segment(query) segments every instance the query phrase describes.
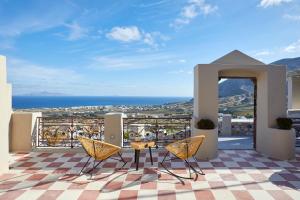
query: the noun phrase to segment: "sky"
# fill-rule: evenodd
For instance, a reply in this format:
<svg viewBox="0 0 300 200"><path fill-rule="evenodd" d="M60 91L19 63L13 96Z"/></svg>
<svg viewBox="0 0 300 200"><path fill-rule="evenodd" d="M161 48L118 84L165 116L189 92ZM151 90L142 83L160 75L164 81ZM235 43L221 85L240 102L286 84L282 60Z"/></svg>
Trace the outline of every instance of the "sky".
<svg viewBox="0 0 300 200"><path fill-rule="evenodd" d="M88 96L193 96L193 69L195 65L209 63L233 50L237 49L268 64L283 58L300 57L300 0L151 0L113 0L109 1L101 0L52 0L18 1L0 0L0 54L7 57L8 80L13 86L13 95L42 94Z"/></svg>

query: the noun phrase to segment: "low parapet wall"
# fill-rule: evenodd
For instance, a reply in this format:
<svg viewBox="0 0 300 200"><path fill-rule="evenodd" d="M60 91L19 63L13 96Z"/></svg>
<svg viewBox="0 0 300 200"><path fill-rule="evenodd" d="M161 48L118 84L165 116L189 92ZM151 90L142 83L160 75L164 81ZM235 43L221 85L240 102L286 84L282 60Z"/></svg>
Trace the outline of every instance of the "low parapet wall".
<svg viewBox="0 0 300 200"><path fill-rule="evenodd" d="M223 121L221 118L218 122L219 131L219 135L222 136L228 136L241 135L243 136L252 135L254 130L253 121L253 119L231 119L231 121L225 120L227 121ZM224 125L226 129L224 130L223 131ZM228 128L228 127L231 127L229 131Z"/></svg>
<svg viewBox="0 0 300 200"><path fill-rule="evenodd" d="M37 117L41 117L43 113L37 112L33 113L27 112L14 112L11 117L10 136L10 148L9 148L11 152L28 152L32 150L32 144L37 133Z"/></svg>

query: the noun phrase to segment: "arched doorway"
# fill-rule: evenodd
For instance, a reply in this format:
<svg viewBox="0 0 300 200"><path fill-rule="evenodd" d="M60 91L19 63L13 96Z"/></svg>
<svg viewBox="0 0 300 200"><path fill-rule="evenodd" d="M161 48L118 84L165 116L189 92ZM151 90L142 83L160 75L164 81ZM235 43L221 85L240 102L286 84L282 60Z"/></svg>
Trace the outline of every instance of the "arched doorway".
<svg viewBox="0 0 300 200"><path fill-rule="evenodd" d="M219 75L219 80L231 81L229 80L238 81L242 80L248 82L250 81L252 85L249 97L251 101L250 108L251 112L250 116L247 116L243 113L238 116L235 114L236 110L235 111L221 110L220 107L220 89L219 92L219 114L229 114L230 116L229 118L231 122L229 124L231 127L230 133L225 135L224 136L222 130L219 130L218 135L219 133L218 142L218 149L230 149L234 150L239 149L237 150L246 149L256 149L256 124L257 118L256 120L257 112L257 78L255 77L220 76ZM223 117L218 117L221 118L221 123L219 119L219 124L221 125L221 129L223 128L222 125L223 125L222 120ZM238 129L238 132L233 130ZM225 105L226 109L229 107ZM245 118L239 118L243 116ZM253 101L253 106L252 104Z"/></svg>
<svg viewBox="0 0 300 200"><path fill-rule="evenodd" d="M194 106L193 119L194 123L203 118L210 119L216 124L218 123L218 85L219 77L244 77L256 80L256 106L255 123L256 127L255 136L255 148L257 151L274 157L289 158L294 155L292 149L288 144L292 142L292 137L288 134L280 134L284 131L277 129L276 119L279 117L286 117L287 108L286 103L286 66L267 65L239 51L235 50L209 64L198 64L194 69ZM192 131L192 135L197 135L201 134L207 136L197 156L200 159L210 159L215 158L218 154L217 144L218 140L218 129L210 131L197 129L194 124ZM280 149L282 138L285 137L285 146ZM276 147L274 144L275 139L278 142ZM283 155L282 152L290 152Z"/></svg>

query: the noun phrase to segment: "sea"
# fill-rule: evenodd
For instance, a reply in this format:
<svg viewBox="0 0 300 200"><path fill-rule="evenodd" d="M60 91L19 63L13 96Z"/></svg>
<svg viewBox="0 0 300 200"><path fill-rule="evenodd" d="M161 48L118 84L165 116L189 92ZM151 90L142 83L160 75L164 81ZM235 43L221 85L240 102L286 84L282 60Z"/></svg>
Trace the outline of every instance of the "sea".
<svg viewBox="0 0 300 200"><path fill-rule="evenodd" d="M171 103L184 102L188 101L192 99L192 97L153 97L119 96L12 96L12 103L13 109L23 109L46 108L65 108L69 107L92 106L104 106L129 105L144 106L148 105L150 106L153 105L159 105Z"/></svg>

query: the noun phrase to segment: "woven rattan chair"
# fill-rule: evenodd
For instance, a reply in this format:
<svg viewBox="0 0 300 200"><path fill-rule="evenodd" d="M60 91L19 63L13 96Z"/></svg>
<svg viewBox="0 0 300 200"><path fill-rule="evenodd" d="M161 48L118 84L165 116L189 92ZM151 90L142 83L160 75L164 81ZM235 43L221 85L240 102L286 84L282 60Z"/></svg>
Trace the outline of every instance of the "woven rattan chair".
<svg viewBox="0 0 300 200"><path fill-rule="evenodd" d="M196 160L195 155L203 142L205 138L205 136L201 135L202 136L198 136L192 137L177 141L173 143L169 144L165 147L167 151L167 152L162 162L160 163L167 171L169 173L177 178L184 184L184 183L181 179L181 178L186 179L193 179L191 169L195 175L196 175L195 180L198 178L198 174L203 175L205 175L197 163L197 158ZM165 160L166 161L170 161L176 159L180 159L184 161L186 163L189 168L189 177L185 177L175 174L168 169L164 164ZM193 167L189 161L189 158L193 158L196 162L197 166L199 169L198 171ZM176 156L172 158L171 159L170 154ZM168 160L166 158L169 156Z"/></svg>
<svg viewBox="0 0 300 200"><path fill-rule="evenodd" d="M91 139L84 137L78 137L78 139L82 145L82 146L86 152L88 154L89 158L81 170L79 174L81 174L89 162L91 158L94 158L93 167L92 169L86 172L86 173L90 173L92 177L92 174L93 170L101 163L105 160L109 158L116 160L121 161L125 164L120 168L123 168L126 163L124 159L122 157L120 151L121 151L121 147L116 146L102 141ZM116 155L114 154L118 155L120 159L115 158L110 156ZM96 164L97 160L99 162Z"/></svg>

